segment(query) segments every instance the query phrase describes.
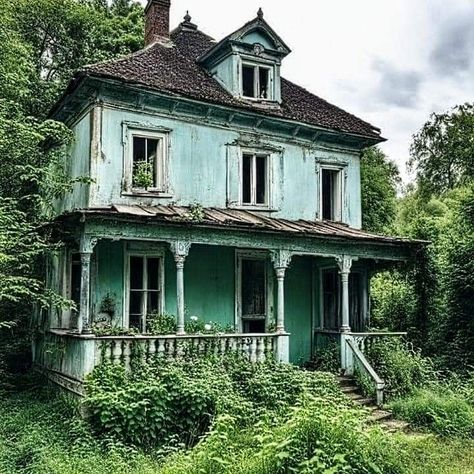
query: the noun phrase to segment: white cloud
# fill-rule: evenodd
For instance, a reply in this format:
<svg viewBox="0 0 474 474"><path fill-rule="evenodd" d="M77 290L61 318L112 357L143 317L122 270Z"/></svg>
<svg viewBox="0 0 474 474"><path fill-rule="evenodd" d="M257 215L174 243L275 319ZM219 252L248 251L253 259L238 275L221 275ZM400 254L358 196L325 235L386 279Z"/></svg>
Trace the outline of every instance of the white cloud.
<svg viewBox="0 0 474 474"><path fill-rule="evenodd" d="M200 29L219 40L255 16L259 6L263 8L266 19L294 51L284 60L283 75L318 95L382 128L383 135L390 140L381 146L399 165L407 180L405 167L412 135L423 125L433 111L444 111L459 103L474 100L474 2L470 0L399 0L395 1L367 0L302 0L290 2L281 0L241 0L237 2L216 2L212 0L172 0L172 25L178 25L187 9Z"/></svg>

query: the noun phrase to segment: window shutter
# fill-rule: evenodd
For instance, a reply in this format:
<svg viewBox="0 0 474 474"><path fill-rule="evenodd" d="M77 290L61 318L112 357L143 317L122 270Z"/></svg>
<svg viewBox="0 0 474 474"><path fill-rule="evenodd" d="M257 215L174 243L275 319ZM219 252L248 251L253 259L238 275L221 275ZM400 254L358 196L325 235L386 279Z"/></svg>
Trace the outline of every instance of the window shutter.
<svg viewBox="0 0 474 474"><path fill-rule="evenodd" d="M270 174L269 178L270 182L270 196L269 205L270 209L277 211L281 209L283 197L283 153L272 153L269 157L269 170Z"/></svg>
<svg viewBox="0 0 474 474"><path fill-rule="evenodd" d="M231 207L238 206L240 202L240 183L241 181L240 150L238 146L229 145L227 148L227 206Z"/></svg>

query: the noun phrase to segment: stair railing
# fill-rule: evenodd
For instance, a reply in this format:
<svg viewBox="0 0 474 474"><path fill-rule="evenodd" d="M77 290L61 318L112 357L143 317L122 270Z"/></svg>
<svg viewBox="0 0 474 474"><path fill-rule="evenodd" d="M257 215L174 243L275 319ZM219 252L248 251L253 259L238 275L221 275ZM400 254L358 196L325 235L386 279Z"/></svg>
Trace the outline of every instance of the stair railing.
<svg viewBox="0 0 474 474"><path fill-rule="evenodd" d="M383 404L385 383L376 372L364 355L354 337L350 334L341 334L341 363L346 375L354 375L355 366L371 380L374 386L376 394L376 402L379 407Z"/></svg>

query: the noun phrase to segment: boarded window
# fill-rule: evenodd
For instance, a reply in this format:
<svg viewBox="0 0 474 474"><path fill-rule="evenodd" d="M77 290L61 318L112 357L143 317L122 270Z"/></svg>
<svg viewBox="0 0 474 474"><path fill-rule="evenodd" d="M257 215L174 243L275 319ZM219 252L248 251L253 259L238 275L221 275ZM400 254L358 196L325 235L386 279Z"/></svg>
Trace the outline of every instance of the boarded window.
<svg viewBox="0 0 474 474"><path fill-rule="evenodd" d="M241 295L242 321L243 331L247 333L252 332L265 332L265 324L267 308L266 267L266 261L259 259L241 259Z"/></svg>
<svg viewBox="0 0 474 474"><path fill-rule="evenodd" d="M342 193L341 192L341 170L322 169L321 174L321 205L322 219L326 220L337 221L341 220Z"/></svg>
<svg viewBox="0 0 474 474"><path fill-rule="evenodd" d="M137 256L130 256L129 273L129 327L137 329L144 333L146 329L146 318L149 314L161 312L161 260L159 257Z"/></svg>
<svg viewBox="0 0 474 474"><path fill-rule="evenodd" d="M269 180L268 175L268 155L260 155L245 153L244 152L242 160L242 204L247 205L268 205L268 184Z"/></svg>

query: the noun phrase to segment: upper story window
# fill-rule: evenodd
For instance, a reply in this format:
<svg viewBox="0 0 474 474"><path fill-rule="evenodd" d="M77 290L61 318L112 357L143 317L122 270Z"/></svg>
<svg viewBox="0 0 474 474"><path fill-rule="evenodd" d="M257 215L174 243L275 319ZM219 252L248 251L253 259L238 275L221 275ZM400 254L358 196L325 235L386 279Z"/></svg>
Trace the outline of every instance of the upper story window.
<svg viewBox="0 0 474 474"><path fill-rule="evenodd" d="M342 171L343 170L334 168L322 168L320 173L321 177L320 182L320 203L321 207L320 211L321 219L333 221L342 221L343 190Z"/></svg>
<svg viewBox="0 0 474 474"><path fill-rule="evenodd" d="M124 173L124 189L127 192L138 193L162 193L167 192L168 154L168 133L148 130L143 130L127 127L127 144L125 150Z"/></svg>
<svg viewBox="0 0 474 474"><path fill-rule="evenodd" d="M242 156L242 186L241 193L243 205L256 206L267 206L269 199L269 156L266 154L257 154L244 152Z"/></svg>
<svg viewBox="0 0 474 474"><path fill-rule="evenodd" d="M265 66L247 63L242 63L242 93L243 97L261 100L273 100L271 84L272 76L271 78L272 69Z"/></svg>

